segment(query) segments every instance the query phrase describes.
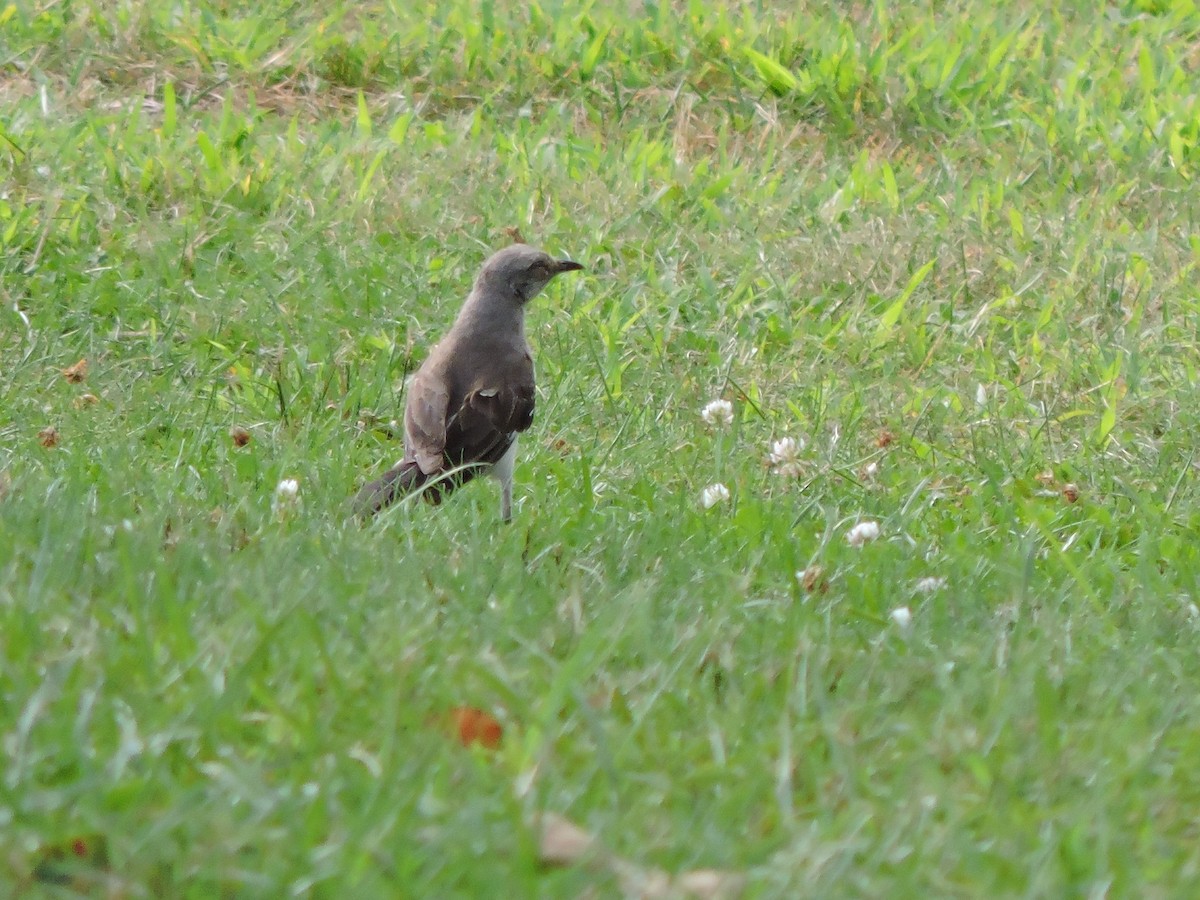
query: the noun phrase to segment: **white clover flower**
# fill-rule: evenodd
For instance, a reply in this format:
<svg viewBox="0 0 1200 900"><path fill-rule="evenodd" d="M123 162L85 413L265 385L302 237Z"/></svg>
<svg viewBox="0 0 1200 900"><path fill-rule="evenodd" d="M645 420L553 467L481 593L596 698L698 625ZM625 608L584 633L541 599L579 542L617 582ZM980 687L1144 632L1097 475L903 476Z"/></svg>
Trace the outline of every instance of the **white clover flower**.
<svg viewBox="0 0 1200 900"><path fill-rule="evenodd" d="M868 542L876 540L880 535L880 528L877 522L873 521L864 521L857 524L846 533L846 539L852 547L861 547Z"/></svg>
<svg viewBox="0 0 1200 900"><path fill-rule="evenodd" d="M786 477L798 477L803 469L798 456L806 446L804 440L790 437L785 437L771 442L768 460L774 473Z"/></svg>
<svg viewBox="0 0 1200 900"><path fill-rule="evenodd" d="M906 631L911 625L912 617L911 611L908 607L902 606L892 610L889 615L890 620L899 628Z"/></svg>
<svg viewBox="0 0 1200 900"><path fill-rule="evenodd" d="M719 483L714 483L704 488L700 496L700 502L704 509L708 509L719 503L725 502L729 500L731 496L729 489L723 484Z"/></svg>
<svg viewBox="0 0 1200 900"><path fill-rule="evenodd" d="M926 576L917 580L914 585L914 590L918 593L927 594L935 592L946 586L948 580L944 577L932 576Z"/></svg>
<svg viewBox="0 0 1200 900"><path fill-rule="evenodd" d="M272 503L272 510L274 514L279 515L297 504L299 497L299 483L297 479L282 479L276 486Z"/></svg>
<svg viewBox="0 0 1200 900"><path fill-rule="evenodd" d="M711 401L702 408L701 413L702 420L707 424L724 428L730 426L733 421L733 407L730 401L722 399L717 399Z"/></svg>

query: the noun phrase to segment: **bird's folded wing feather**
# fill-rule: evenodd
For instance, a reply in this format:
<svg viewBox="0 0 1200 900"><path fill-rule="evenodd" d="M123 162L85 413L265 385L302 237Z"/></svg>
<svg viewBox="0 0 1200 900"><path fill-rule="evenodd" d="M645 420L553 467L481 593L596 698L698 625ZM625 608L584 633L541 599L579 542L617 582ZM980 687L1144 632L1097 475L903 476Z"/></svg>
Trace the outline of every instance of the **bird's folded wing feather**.
<svg viewBox="0 0 1200 900"><path fill-rule="evenodd" d="M497 388L482 388L471 391L465 398L464 406L490 423L495 430L503 433L522 432L530 428L533 421L535 405L535 391L532 383L520 383Z"/></svg>
<svg viewBox="0 0 1200 900"><path fill-rule="evenodd" d="M449 388L441 374L421 369L413 379L406 407L405 421L408 444L407 452L417 463L422 472L428 475L443 469L447 435L447 416L450 397Z"/></svg>
<svg viewBox="0 0 1200 900"><path fill-rule="evenodd" d="M473 390L467 394L460 408L449 417L446 426L445 458L453 466L474 463L495 464L502 458L514 441L516 433L528 429L532 423L534 401L533 388L514 388Z"/></svg>

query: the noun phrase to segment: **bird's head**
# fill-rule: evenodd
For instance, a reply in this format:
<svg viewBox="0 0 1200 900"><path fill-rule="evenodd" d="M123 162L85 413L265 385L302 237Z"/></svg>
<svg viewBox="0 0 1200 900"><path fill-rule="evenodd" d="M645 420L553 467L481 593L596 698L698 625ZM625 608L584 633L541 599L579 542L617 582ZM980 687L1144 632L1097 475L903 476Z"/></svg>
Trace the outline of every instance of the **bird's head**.
<svg viewBox="0 0 1200 900"><path fill-rule="evenodd" d="M489 286L502 289L506 293L510 290L522 304L527 303L540 293L555 276L564 272L584 269L581 264L567 259L557 260L540 250L525 244L515 244L493 254L485 263L479 277L480 282L486 282Z"/></svg>

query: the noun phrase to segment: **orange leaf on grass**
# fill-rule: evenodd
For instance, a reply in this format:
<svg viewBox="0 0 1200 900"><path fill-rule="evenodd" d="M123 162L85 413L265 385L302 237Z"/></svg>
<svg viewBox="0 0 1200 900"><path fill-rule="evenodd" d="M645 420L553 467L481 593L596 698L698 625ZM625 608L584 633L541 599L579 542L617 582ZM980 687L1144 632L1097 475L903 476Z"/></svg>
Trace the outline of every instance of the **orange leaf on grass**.
<svg viewBox="0 0 1200 900"><path fill-rule="evenodd" d="M452 710L451 715L458 740L465 746L479 744L488 749L494 749L499 746L502 736L502 727L496 719L482 710L472 707L457 707Z"/></svg>

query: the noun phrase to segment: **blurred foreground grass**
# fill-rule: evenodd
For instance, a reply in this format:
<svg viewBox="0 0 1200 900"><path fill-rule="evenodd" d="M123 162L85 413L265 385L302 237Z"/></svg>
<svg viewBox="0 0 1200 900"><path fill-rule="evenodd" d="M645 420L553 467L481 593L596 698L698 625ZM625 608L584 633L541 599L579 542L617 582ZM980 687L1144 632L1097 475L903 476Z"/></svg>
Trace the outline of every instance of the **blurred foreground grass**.
<svg viewBox="0 0 1200 900"><path fill-rule="evenodd" d="M0 6L0 880L16 892L108 892L107 896L574 896L635 890L617 871L539 865L534 813L564 813L629 861L673 873L710 866L746 876L748 896L1174 896L1196 877L1198 677L1196 172L1200 135L1195 78L1200 15L1189 1L1043 7L1034 3L792 4L31 2ZM499 527L492 485L470 488L441 509L407 508L365 531L346 521L347 497L401 451L386 427L403 409L402 382L450 320L480 263L510 229L589 264L587 277L553 288L530 315L541 389L538 420L523 448L515 525ZM461 704L490 710L505 730L497 752L457 747L444 717ZM74 885L48 885L46 859L84 836L104 849L81 854ZM766 463L771 440L804 439L790 477ZM736 410L729 429L703 422L700 408L720 396ZM860 521L879 522L881 538L855 548L845 534ZM274 488L298 478L299 502L273 510ZM731 496L705 510L700 491L719 482Z"/></svg>

